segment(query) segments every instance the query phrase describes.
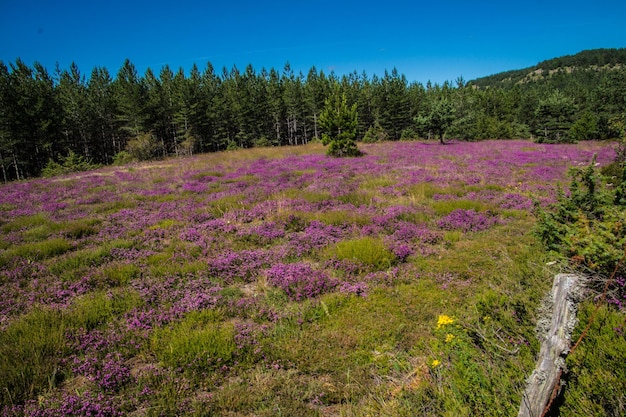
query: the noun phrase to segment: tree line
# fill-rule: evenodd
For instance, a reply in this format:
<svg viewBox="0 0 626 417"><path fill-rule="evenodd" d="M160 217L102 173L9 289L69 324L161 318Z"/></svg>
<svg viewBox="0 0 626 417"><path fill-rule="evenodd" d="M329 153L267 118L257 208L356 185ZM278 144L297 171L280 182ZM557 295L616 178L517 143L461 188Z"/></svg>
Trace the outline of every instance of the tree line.
<svg viewBox="0 0 626 417"><path fill-rule="evenodd" d="M626 70L595 71L580 78L558 79L559 84L521 83L505 86L479 86L462 78L441 84L410 82L395 69L381 76L353 73L339 76L312 68L306 74L294 72L288 63L281 71L274 69L256 71L251 64L242 71L235 67L218 72L209 62L203 70L194 65L187 74L182 68L175 71L165 64L157 74L148 68L142 76L128 59L113 77L105 67L95 67L87 77L74 63L67 69L57 68L51 73L37 62L31 67L19 59L7 65L0 60L0 167L4 181L40 176L47 165L72 157L95 164L108 164L128 158L145 159L257 146L299 145L322 138L320 119L326 100L333 96L345 96L347 105L358 113L357 139L367 142L385 140L450 137L466 140L528 138L551 142L609 138L617 135L626 110Z"/></svg>

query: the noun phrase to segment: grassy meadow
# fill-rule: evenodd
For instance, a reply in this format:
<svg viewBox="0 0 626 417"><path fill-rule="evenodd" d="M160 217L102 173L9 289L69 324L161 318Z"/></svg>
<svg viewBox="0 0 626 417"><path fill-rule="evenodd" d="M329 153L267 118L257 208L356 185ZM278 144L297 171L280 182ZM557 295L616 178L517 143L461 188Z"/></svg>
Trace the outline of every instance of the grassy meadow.
<svg viewBox="0 0 626 417"><path fill-rule="evenodd" d="M547 206L556 200L558 184L568 185L567 168L589 164L595 154L600 165L610 162L615 154L609 143L585 142L573 145L536 144L524 140L441 144L418 142L360 144L364 157L343 159L328 158L321 144L292 147L248 149L101 169L59 177L10 183L0 187L0 415L47 416L81 415L98 416L516 416L526 378L533 368L539 347L535 333L539 305L560 267L533 237L533 205ZM588 338L601 346L615 346L604 358L605 370L578 358L581 379L602 371L607 385L592 392L574 388L562 401L569 415L585 415L611 388L611 361L626 357L624 335L615 329L614 339ZM602 309L606 327L624 330L618 316Z"/></svg>

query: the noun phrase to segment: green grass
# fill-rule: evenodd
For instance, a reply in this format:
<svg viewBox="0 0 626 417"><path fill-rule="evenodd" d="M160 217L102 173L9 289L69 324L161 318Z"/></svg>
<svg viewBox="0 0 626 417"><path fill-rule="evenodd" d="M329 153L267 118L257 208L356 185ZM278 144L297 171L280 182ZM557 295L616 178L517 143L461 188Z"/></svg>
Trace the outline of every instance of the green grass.
<svg viewBox="0 0 626 417"><path fill-rule="evenodd" d="M189 313L184 319L168 328L160 329L154 332L151 341L151 347L158 359L168 366L174 368L191 368L205 371L218 369L222 366L231 364L235 353L234 330L231 324L223 322L219 313L212 310Z"/></svg>
<svg viewBox="0 0 626 417"><path fill-rule="evenodd" d="M361 182L360 187L365 190L372 191L376 191L380 188L388 187L396 184L397 180L390 177L380 176L382 177L373 177L365 179Z"/></svg>
<svg viewBox="0 0 626 417"><path fill-rule="evenodd" d="M567 388L564 395L564 403L560 409L561 415L626 416L626 369L622 360L626 355L626 337L624 337L625 325L624 314L602 305L596 313L595 306L588 302L582 305L578 315L579 322L573 336L575 342L591 320L591 325L589 331L578 346L567 358L567 367L569 372L566 376Z"/></svg>
<svg viewBox="0 0 626 417"><path fill-rule="evenodd" d="M316 203L325 201L331 199L330 193L326 192L318 192L306 190L292 188L283 191L279 196L279 198L284 199L288 199L297 200L301 199L311 203Z"/></svg>
<svg viewBox="0 0 626 417"><path fill-rule="evenodd" d="M49 220L45 214L38 213L31 216L24 216L18 217L11 221L2 225L2 232L7 233L14 231L25 229L30 229L47 224Z"/></svg>
<svg viewBox="0 0 626 417"><path fill-rule="evenodd" d="M67 324L73 328L81 328L89 330L95 328L101 327L129 310L142 304L141 299L137 293L131 290L118 290L93 292L78 298L73 303L71 307L70 312L64 319Z"/></svg>
<svg viewBox="0 0 626 417"><path fill-rule="evenodd" d="M80 278L91 268L97 267L108 261L110 254L110 248L105 246L99 246L95 248L87 248L68 253L64 256L60 256L54 259L48 267L50 272L64 280L68 280L73 281Z"/></svg>
<svg viewBox="0 0 626 417"><path fill-rule="evenodd" d="M370 270L384 270L394 265L397 260L394 254L386 248L381 239L369 237L363 237L339 242L325 252L328 258L336 258L340 260L346 260L355 261L363 265Z"/></svg>
<svg viewBox="0 0 626 417"><path fill-rule="evenodd" d="M63 280L65 286L89 277L90 292L72 299L66 309L29 306L26 313L12 315L0 332L0 398L3 406L28 400L42 401L89 389L121 404L122 413L151 416L270 416L281 415L308 416L511 416L517 412L525 380L532 370L539 347L534 331L539 303L549 289L554 271L545 264L553 259L540 248L530 233L535 220L532 214L519 210L497 210L504 223L479 233L440 231L442 238L401 263L386 246L388 229L379 236L360 237L353 226L370 225L373 215L351 210L296 212L285 203L263 220L285 224L286 233L301 233L315 220L344 230L344 240L296 258L281 258L281 262L305 262L337 279L368 284L367 297L342 293L339 286L332 292L297 302L269 283L261 270L256 282L226 282L208 274L208 260L223 250L276 249L290 244L289 236L269 241L229 233L205 232L214 238L206 248L179 239L179 228L186 226L173 217L147 225L165 236L154 240L152 231L139 230L134 238L101 243L96 236L109 215L121 209L168 200L193 199L204 216L216 217L255 205L254 197L242 194L206 201L217 188L228 189L221 178L208 184L209 191L202 195L179 193L156 197L124 196L126 201L94 204L91 218L64 221L42 214L20 217L0 224L0 230L11 236L0 240L0 267L30 260L42 264L47 278ZM624 415L624 338L613 329L624 327L623 315L603 306L582 344L568 359L569 374L560 415ZM469 192L504 191L500 186L487 184L438 186L428 183L409 186L394 195L380 195L382 189L397 184L396 174L364 178L356 191L333 197L325 191L287 189L262 197L288 203L294 199L318 204L330 199L385 214L387 206L405 205L408 210L397 219L430 226L454 209L497 211L488 203L480 203L465 197ZM103 392L93 383L71 373L72 348L67 333L125 331L123 342L106 348L122 353L135 379L115 393ZM176 316L148 330L129 331L125 326L126 313L152 311L152 301L144 301L134 285L173 279L182 291L186 279L201 280L216 288L217 307ZM196 179L220 174L206 169L226 165L233 173L238 169L237 153L225 153L197 162ZM146 250L153 254L131 262L113 257L114 248ZM237 347L242 325L253 332L254 343ZM578 335L594 311L590 305L582 307ZM350 260L361 267L353 272L328 260ZM455 323L437 328L439 315L451 316ZM30 277L24 272L20 282L27 297ZM152 182L167 182L167 174L159 173ZM437 193L454 197L449 200L432 200ZM232 180L254 182L256 177L243 177ZM256 225L235 223L237 230ZM158 308L178 307L164 302ZM270 148L266 157L277 157ZM305 152L294 147L284 151Z"/></svg>
<svg viewBox="0 0 626 417"><path fill-rule="evenodd" d="M67 377L66 366L61 362L68 352L66 332L71 329L91 329L103 326L142 302L135 292L114 292L110 294L104 293L93 293L77 299L68 310L37 307L28 313L11 322L7 328L0 332L0 396L3 404L16 404L29 398L34 398L55 387Z"/></svg>
<svg viewBox="0 0 626 417"><path fill-rule="evenodd" d="M22 244L8 250L4 255L7 259L15 256L33 260L42 260L63 254L73 249L73 245L67 240L59 237L46 240L40 242L28 243Z"/></svg>
<svg viewBox="0 0 626 417"><path fill-rule="evenodd" d="M370 206L372 203L372 198L370 195L360 192L354 192L339 196L336 199L344 203L354 205L355 207L366 206Z"/></svg>
<svg viewBox="0 0 626 417"><path fill-rule="evenodd" d="M340 225L355 224L361 226L368 224L372 221L369 216L354 211L344 210L331 210L331 211L303 214L303 217L307 217L312 220L317 220L329 225L342 226Z"/></svg>
<svg viewBox="0 0 626 417"><path fill-rule="evenodd" d="M231 196L226 196L208 203L208 212L217 217L221 217L226 213L238 209L243 209L247 206L243 203L244 199L244 195L233 195Z"/></svg>
<svg viewBox="0 0 626 417"><path fill-rule="evenodd" d="M35 397L46 390L53 388L63 379L60 360L63 356L66 349L65 326L62 313L58 310L44 309L35 310L11 323L6 329L0 332L0 391L0 396L3 404L17 404L27 399Z"/></svg>

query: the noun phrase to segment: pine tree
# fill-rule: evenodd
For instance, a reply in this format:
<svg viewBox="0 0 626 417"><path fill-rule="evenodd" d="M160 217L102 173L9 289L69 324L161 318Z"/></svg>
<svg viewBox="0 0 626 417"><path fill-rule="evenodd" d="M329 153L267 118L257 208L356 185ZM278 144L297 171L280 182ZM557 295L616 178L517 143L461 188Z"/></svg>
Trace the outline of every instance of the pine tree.
<svg viewBox="0 0 626 417"><path fill-rule="evenodd" d="M87 84L87 104L89 111L88 130L93 142L93 152L94 156L93 161L99 163L111 163L114 155L122 150L123 146L120 141L121 135L116 115L117 111L113 88L112 79L106 68L100 68L96 67L92 71L91 75Z"/></svg>
<svg viewBox="0 0 626 417"><path fill-rule="evenodd" d="M87 104L87 90L84 77L81 75L76 63L71 63L69 71L57 69L59 76L59 80L56 90L62 108L63 116L63 131L66 143L63 146L62 154L66 154L65 149L66 148L87 158L92 158L91 140L89 136L88 128L89 118L89 108Z"/></svg>
<svg viewBox="0 0 626 417"><path fill-rule="evenodd" d="M320 115L320 126L322 130L322 143L329 146L327 152L328 156L341 157L361 156L361 152L357 149L356 136L358 127L357 108L355 103L350 108L347 104L347 99L345 94L340 94L336 86L335 91L325 102L325 106Z"/></svg>
<svg viewBox="0 0 626 417"><path fill-rule="evenodd" d="M123 128L127 133L129 137L136 136L147 130L146 125L147 115L145 105L147 101L147 90L143 81L138 76L135 66L127 59L119 71L114 84L115 97L118 107L119 112L118 116Z"/></svg>

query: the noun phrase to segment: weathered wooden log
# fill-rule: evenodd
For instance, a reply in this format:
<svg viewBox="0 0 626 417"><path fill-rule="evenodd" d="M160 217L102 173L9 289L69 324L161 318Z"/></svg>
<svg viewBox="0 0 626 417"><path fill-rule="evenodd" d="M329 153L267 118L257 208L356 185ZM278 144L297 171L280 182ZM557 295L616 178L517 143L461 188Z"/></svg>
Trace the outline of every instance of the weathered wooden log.
<svg viewBox="0 0 626 417"><path fill-rule="evenodd" d="M561 375L565 368L565 359L570 350L571 336L577 321L576 316L577 304L581 296L583 285L583 277L572 274L557 274L554 278L552 289L549 297L544 306L545 311L538 323L538 336L541 342L541 347L536 367L528 380L517 417L543 417L546 409L561 388Z"/></svg>

